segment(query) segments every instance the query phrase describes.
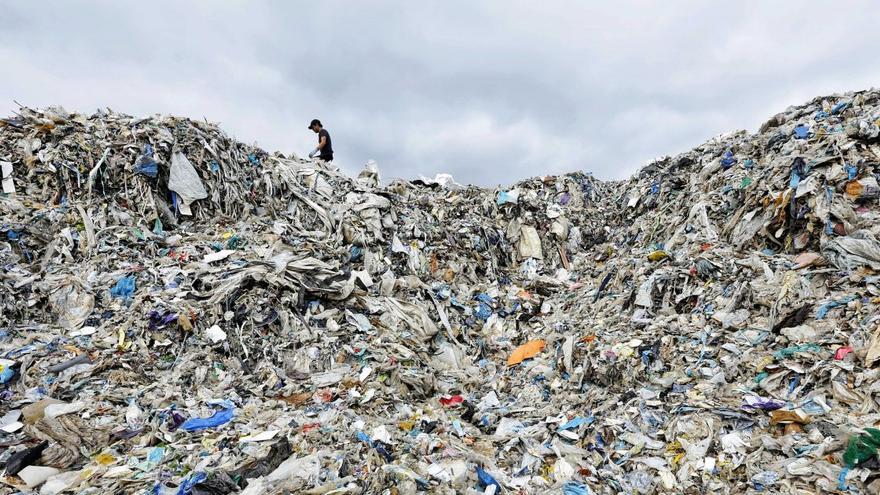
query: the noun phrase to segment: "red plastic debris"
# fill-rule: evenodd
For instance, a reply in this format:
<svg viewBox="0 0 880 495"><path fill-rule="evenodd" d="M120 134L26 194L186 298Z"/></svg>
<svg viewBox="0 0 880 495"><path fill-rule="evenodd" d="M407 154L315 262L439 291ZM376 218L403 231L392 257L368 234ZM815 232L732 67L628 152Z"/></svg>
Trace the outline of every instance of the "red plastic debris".
<svg viewBox="0 0 880 495"><path fill-rule="evenodd" d="M842 360L850 353L854 351L851 347L847 346L845 346L837 349L835 353L834 359L837 360Z"/></svg>
<svg viewBox="0 0 880 495"><path fill-rule="evenodd" d="M305 433L316 429L320 427L322 425L319 423L306 423L308 424L304 424L302 428L302 432Z"/></svg>
<svg viewBox="0 0 880 495"><path fill-rule="evenodd" d="M318 390L314 395L314 401L319 404L329 402L333 400L333 392L327 388L323 390Z"/></svg>
<svg viewBox="0 0 880 495"><path fill-rule="evenodd" d="M454 395L447 398L440 397L439 402L445 407L450 407L464 402L464 398L460 395Z"/></svg>

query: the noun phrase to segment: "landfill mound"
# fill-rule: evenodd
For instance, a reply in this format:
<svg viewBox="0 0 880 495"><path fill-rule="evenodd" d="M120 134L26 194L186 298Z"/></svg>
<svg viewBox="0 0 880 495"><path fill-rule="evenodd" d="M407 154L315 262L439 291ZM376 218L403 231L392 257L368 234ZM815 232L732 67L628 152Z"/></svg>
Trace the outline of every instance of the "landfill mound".
<svg viewBox="0 0 880 495"><path fill-rule="evenodd" d="M171 117L137 118L108 111L87 116L58 109L26 109L0 122L0 263L0 400L1 483L26 493L278 494L283 493L550 493L579 494L880 492L876 362L880 357L878 212L880 208L880 91L822 97L774 116L755 134L740 132L718 137L688 152L651 163L629 180L605 183L583 173L537 178L494 190L458 185L444 177L383 184L372 162L354 179L324 164L242 145L209 123Z"/></svg>

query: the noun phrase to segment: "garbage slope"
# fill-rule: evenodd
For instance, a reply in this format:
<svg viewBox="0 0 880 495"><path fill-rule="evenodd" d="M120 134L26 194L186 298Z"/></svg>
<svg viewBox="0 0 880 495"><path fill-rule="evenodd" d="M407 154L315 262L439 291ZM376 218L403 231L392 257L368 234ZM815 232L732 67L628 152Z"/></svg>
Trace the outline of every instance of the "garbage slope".
<svg viewBox="0 0 880 495"><path fill-rule="evenodd" d="M382 185L373 166L353 179L317 163L274 154L234 141L212 124L170 117L138 118L107 112L87 116L56 109L28 110L0 122L0 159L4 174L0 233L3 412L5 483L19 487L29 478L44 493L87 489L127 493L280 493L284 490L349 493L428 490L442 493L500 491L587 493L789 492L808 489L877 491L875 447L870 432L877 420L872 363L880 353L875 321L875 247L877 92L862 92L819 99L775 116L755 136L742 132L717 138L685 154L652 163L628 181L604 183L580 173L533 179L496 191L426 180Z"/></svg>

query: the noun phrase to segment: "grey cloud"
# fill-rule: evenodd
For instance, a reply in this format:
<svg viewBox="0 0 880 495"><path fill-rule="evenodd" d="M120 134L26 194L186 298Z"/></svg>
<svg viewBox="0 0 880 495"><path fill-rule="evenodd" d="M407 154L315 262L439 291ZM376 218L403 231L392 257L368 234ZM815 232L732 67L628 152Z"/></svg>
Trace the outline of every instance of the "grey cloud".
<svg viewBox="0 0 880 495"><path fill-rule="evenodd" d="M415 177L449 171L460 181L494 186L530 176L584 169L602 178L622 178L654 157L683 151L717 134L741 128L754 129L771 114L818 95L872 86L880 75L880 67L873 63L880 14L870 1L839 1L831 11L821 2L673 2L626 1L603 4L567 1L551 2L307 2L24 2L0 0L0 64L6 75L0 81L0 112L14 111L13 99L32 106L57 104L86 113L104 105L133 114L170 113L218 121L238 138L274 150L306 154L316 138L304 126L312 117L321 117L333 134L338 164L354 174L367 159L377 159L385 176Z"/></svg>

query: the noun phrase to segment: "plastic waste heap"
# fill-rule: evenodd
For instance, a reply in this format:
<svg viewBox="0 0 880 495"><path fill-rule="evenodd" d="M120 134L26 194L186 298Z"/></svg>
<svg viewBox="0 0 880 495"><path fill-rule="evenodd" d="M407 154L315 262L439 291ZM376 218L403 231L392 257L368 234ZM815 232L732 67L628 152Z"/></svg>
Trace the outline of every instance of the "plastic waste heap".
<svg viewBox="0 0 880 495"><path fill-rule="evenodd" d="M0 478L3 493L279 494L284 493L532 493L599 494L878 493L880 316L880 91L863 91L819 98L774 115L757 132L720 135L685 153L652 162L625 181L602 182L585 173L540 177L493 189L459 185L449 175L385 183L373 161L356 178L324 165L238 143L211 123L167 116L140 118L104 111L85 116L58 108L24 109L0 122Z"/></svg>

